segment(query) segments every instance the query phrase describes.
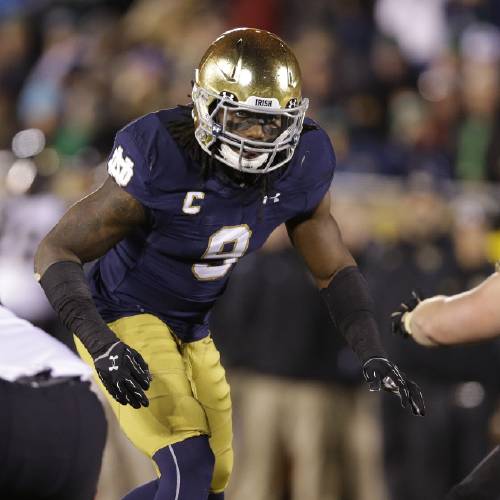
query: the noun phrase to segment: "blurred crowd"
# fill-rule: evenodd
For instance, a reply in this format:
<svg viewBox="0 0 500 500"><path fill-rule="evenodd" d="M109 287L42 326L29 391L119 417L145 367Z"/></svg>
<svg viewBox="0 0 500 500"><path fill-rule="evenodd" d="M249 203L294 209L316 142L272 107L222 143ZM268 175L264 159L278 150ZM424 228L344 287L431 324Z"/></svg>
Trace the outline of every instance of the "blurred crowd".
<svg viewBox="0 0 500 500"><path fill-rule="evenodd" d="M413 171L426 171L436 177L469 180L499 180L500 174L498 103L498 66L500 55L500 5L494 0L310 0L306 10L299 0L136 0L101 0L49 1L9 0L0 12L0 149L10 149L12 138L21 129L38 128L46 135L47 149L37 161L44 172L62 164L95 165L107 155L115 132L128 121L154 109L187 102L193 70L210 41L227 28L244 25L263 27L281 35L294 49L303 68L304 92L311 100L310 116L318 119L334 138L340 170L405 176Z"/></svg>
<svg viewBox="0 0 500 500"><path fill-rule="evenodd" d="M426 350L390 337L389 314L416 287L425 296L437 293L451 294L473 286L492 271L492 263L500 258L500 82L500 1L489 0L308 0L257 0L12 0L0 3L0 297L18 313L72 342L56 321L31 273L34 248L65 208L98 185L106 177L105 164L116 131L132 119L153 110L188 102L194 69L209 43L225 30L237 26L261 27L280 34L293 48L302 66L305 95L311 100L310 114L330 133L339 161L333 191L334 211L345 240L363 270L376 297L380 327L392 355L422 386L430 408L426 419L410 419L389 398L372 398L361 385L359 366L341 338L333 333L309 278L280 230L262 252L245 258L236 268L227 293L213 316L213 330L233 384L237 457L233 493L235 500L251 498L249 482L272 486L265 499L304 498L298 486L311 483L327 492L323 498L342 500L437 500L479 460L500 433L494 417L499 383L500 352L495 344ZM316 478L295 474L306 469L316 471ZM314 445L304 458L304 442Z"/></svg>

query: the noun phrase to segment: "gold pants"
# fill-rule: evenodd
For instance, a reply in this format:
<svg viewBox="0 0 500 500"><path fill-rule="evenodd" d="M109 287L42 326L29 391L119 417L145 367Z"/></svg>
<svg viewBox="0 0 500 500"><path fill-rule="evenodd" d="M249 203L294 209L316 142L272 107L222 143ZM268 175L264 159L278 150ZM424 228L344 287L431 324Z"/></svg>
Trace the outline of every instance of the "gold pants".
<svg viewBox="0 0 500 500"><path fill-rule="evenodd" d="M221 492L226 488L233 465L231 405L230 391L218 352L211 337L188 343L181 342L164 322L151 314L141 314L113 321L109 326L121 340L139 352L148 364L153 380L146 394L150 403L147 408L135 409L129 405L124 406L115 401L103 386L98 376L94 372L94 378L107 398L124 432L134 445L151 458L159 449L195 436L209 435L210 446L215 456L215 465L210 491ZM92 357L75 336L75 342L79 353L83 360L93 367Z"/></svg>

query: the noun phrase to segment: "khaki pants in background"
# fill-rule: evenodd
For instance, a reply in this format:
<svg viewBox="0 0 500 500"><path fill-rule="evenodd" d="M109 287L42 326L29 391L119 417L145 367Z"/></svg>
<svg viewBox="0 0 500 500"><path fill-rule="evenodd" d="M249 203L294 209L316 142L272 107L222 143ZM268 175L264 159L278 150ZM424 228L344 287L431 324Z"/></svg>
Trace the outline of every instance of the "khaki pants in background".
<svg viewBox="0 0 500 500"><path fill-rule="evenodd" d="M378 405L380 394L371 394L364 388L345 388L330 384L315 382L307 382L248 373L231 372L229 376L233 400L235 465L227 496L228 500L282 500L285 490L293 500L387 500L383 476L383 463Z"/></svg>

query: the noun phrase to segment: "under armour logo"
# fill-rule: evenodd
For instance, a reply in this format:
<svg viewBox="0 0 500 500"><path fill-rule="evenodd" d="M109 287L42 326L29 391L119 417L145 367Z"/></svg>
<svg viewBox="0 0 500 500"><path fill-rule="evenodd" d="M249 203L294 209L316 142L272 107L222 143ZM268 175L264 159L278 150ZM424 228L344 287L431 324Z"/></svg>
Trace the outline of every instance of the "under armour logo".
<svg viewBox="0 0 500 500"><path fill-rule="evenodd" d="M109 371L118 370L118 366L115 364L115 360L119 359L117 355L114 356L109 356L109 358L112 362L112 366L110 368L109 366Z"/></svg>
<svg viewBox="0 0 500 500"><path fill-rule="evenodd" d="M223 129L221 125L217 123L213 123L212 128L212 135L216 137L217 137L221 134L222 130Z"/></svg>
<svg viewBox="0 0 500 500"><path fill-rule="evenodd" d="M277 192L274 196L264 196L263 200L263 204L267 204L268 200L272 200L274 204L275 203L279 203L280 199L279 201L280 195L282 193Z"/></svg>
<svg viewBox="0 0 500 500"><path fill-rule="evenodd" d="M227 98L233 101L238 101L236 95L228 91L222 91L220 94L222 97ZM227 78L230 79L231 77Z"/></svg>

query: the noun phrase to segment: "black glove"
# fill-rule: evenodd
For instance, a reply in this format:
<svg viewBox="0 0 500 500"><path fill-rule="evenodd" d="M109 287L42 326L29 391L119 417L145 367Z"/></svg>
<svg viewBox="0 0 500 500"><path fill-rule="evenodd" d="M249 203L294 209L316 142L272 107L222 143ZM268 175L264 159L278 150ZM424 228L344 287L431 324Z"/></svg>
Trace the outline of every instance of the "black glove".
<svg viewBox="0 0 500 500"><path fill-rule="evenodd" d="M411 335L407 330L404 324L404 315L405 313L413 311L421 301L422 299L419 293L415 291L412 291L411 296L412 297L405 302L402 302L397 310L391 314L391 328L393 333L402 337L407 338Z"/></svg>
<svg viewBox="0 0 500 500"><path fill-rule="evenodd" d="M395 365L385 358L381 357L374 357L367 360L363 365L363 374L370 391L379 391L382 389L395 394L399 396L403 408L409 408L415 416L425 416L425 405L421 391L417 384L406 377Z"/></svg>
<svg viewBox="0 0 500 500"><path fill-rule="evenodd" d="M148 389L152 378L149 372L148 366L139 353L121 341L108 345L104 354L95 355L94 362L97 373L103 384L107 390L120 404L124 405L128 404L137 409L142 406L146 407L150 404L144 392Z"/></svg>

